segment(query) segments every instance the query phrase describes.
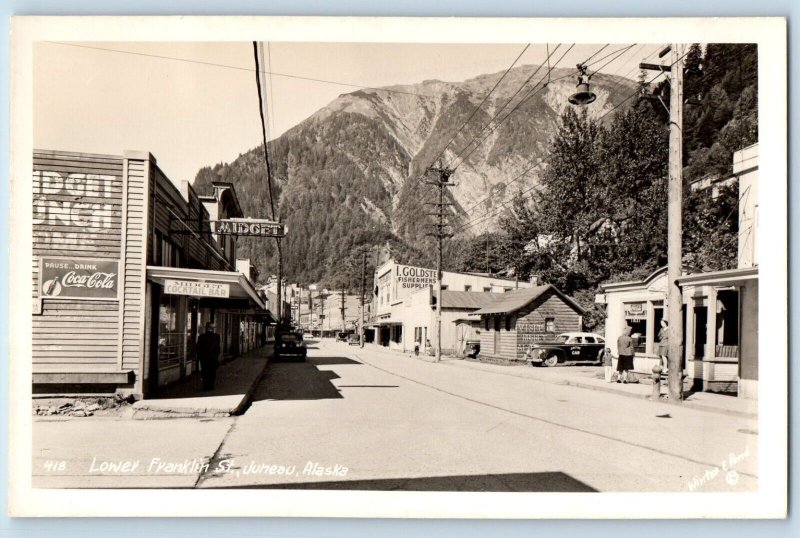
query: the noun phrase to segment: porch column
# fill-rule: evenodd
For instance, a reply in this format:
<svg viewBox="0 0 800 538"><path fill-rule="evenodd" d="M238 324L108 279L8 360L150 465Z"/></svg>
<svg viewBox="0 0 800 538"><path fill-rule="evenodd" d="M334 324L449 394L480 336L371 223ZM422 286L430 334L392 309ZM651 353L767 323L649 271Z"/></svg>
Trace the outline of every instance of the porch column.
<svg viewBox="0 0 800 538"><path fill-rule="evenodd" d="M714 380L714 359L716 354L717 334L716 324L717 312L717 289L712 286L708 288L707 329L707 341L704 360L703 377L703 389L707 390L710 382Z"/></svg>

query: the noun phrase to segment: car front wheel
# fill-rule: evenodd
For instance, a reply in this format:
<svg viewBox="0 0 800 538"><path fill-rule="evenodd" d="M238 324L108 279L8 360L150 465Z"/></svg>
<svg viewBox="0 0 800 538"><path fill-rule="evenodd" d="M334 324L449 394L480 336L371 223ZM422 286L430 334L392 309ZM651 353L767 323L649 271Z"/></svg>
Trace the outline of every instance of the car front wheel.
<svg viewBox="0 0 800 538"><path fill-rule="evenodd" d="M552 367L557 365L558 361L558 356L554 353L550 353L552 354L547 355L542 362L542 365L549 367Z"/></svg>

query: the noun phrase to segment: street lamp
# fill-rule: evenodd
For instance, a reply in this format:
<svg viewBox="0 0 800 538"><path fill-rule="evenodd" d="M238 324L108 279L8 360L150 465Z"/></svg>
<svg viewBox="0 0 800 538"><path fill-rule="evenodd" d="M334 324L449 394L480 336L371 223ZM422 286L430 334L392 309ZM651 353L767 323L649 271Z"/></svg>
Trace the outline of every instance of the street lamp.
<svg viewBox="0 0 800 538"><path fill-rule="evenodd" d="M571 104L581 106L589 104L595 101L597 96L590 89L590 83L589 85L590 76L587 72L586 66L582 64L578 64L577 67L579 71L578 82L576 86L576 93L572 94L568 99Z"/></svg>
<svg viewBox="0 0 800 538"><path fill-rule="evenodd" d="M639 68L656 70L670 73L670 108L669 167L668 190L668 218L667 307L669 323L669 343L668 358L669 374L668 381L670 398L680 402L683 398L682 360L683 356L683 296L678 282L682 269L682 160L683 64L682 46L676 43L668 46L659 52L660 58L672 51L672 60L669 66L641 63ZM584 105L594 101L596 97L589 89L589 76L586 72L586 66L579 64L578 91L569 98L570 103L576 105Z"/></svg>

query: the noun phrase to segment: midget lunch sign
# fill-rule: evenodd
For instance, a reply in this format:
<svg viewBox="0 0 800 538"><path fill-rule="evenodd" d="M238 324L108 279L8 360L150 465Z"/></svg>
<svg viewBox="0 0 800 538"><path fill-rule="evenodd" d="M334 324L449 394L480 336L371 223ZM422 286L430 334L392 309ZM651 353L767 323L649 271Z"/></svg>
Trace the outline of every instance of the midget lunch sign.
<svg viewBox="0 0 800 538"><path fill-rule="evenodd" d="M231 235L261 237L284 237L286 234L286 227L281 223L267 220L255 219L223 219L214 221L214 233L222 235Z"/></svg>
<svg viewBox="0 0 800 538"><path fill-rule="evenodd" d="M72 258L68 259L48 257L44 257L40 260L39 283L40 298L61 298L95 300L118 300L118 288L119 264L117 260L102 259Z"/></svg>
<svg viewBox="0 0 800 538"><path fill-rule="evenodd" d="M230 285L226 283L165 279L164 292L171 295L182 295L198 297L229 298L230 294Z"/></svg>

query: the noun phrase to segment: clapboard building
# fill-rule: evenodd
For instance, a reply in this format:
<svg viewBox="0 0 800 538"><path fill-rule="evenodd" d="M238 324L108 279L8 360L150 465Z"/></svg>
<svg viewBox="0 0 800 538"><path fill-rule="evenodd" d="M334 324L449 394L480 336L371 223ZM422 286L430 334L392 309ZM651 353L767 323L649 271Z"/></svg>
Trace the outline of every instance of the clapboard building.
<svg viewBox="0 0 800 538"><path fill-rule="evenodd" d="M32 327L34 393L118 392L142 397L195 372L194 345L204 323L213 321L222 340L222 361L260 345L268 318L263 298L257 293L250 278L255 275L248 263L236 265L236 235L216 235L210 221L243 216L232 184L214 183L212 192L199 197L187 181L177 188L158 167L155 157L146 152L125 152L122 156L36 150L33 157L33 314Z"/></svg>
<svg viewBox="0 0 800 538"><path fill-rule="evenodd" d="M483 330L480 331L480 356L511 362L523 360L526 352L532 344L549 339L562 332L582 331L584 310L572 299L551 285L537 285L527 289L520 289L506 293L486 306L474 312L472 316L480 316Z"/></svg>

